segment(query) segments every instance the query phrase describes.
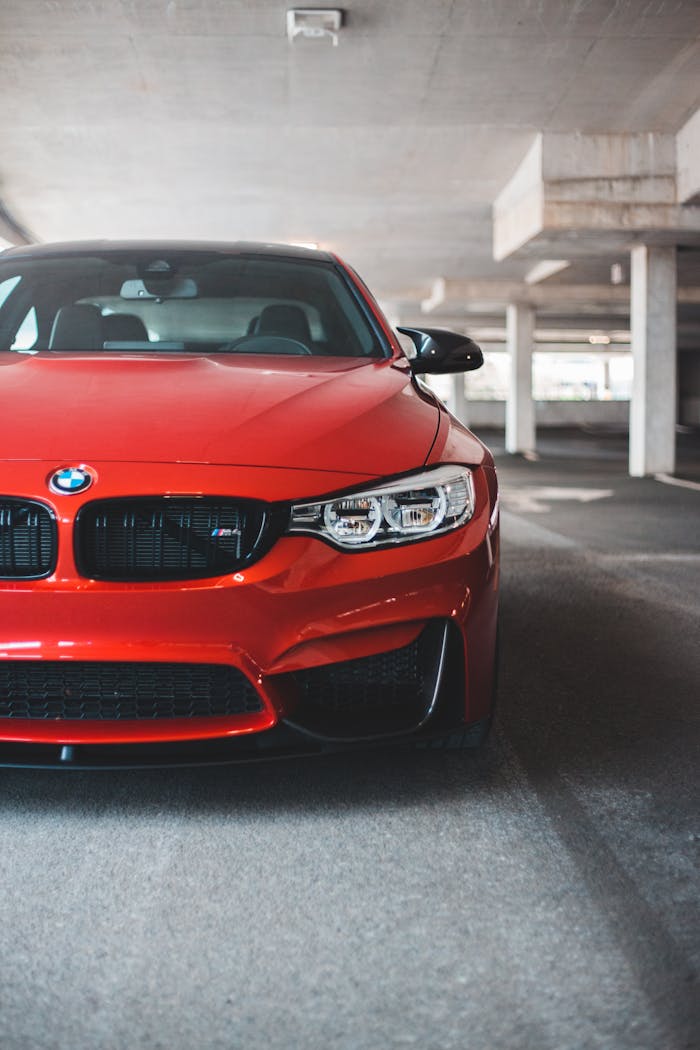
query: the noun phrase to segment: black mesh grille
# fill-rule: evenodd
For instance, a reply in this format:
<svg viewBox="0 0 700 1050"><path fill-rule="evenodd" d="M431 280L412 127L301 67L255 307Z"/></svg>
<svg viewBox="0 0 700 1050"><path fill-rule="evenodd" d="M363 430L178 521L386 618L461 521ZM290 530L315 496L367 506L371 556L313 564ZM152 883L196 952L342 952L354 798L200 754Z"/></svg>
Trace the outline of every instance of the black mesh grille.
<svg viewBox="0 0 700 1050"><path fill-rule="evenodd" d="M258 694L243 673L226 665L58 661L0 661L0 718L94 720L193 718L239 715L261 711L263 706Z"/></svg>
<svg viewBox="0 0 700 1050"><path fill-rule="evenodd" d="M403 648L358 659L318 667L295 673L294 677L303 694L304 700L315 707L342 712L372 710L378 708L405 707L408 699L424 692L424 681L427 669L420 638Z"/></svg>
<svg viewBox="0 0 700 1050"><path fill-rule="evenodd" d="M23 579L40 578L51 574L56 566L57 548L56 522L49 507L37 502L0 496L0 578Z"/></svg>
<svg viewBox="0 0 700 1050"><path fill-rule="evenodd" d="M326 738L370 737L411 731L429 717L439 684L446 636L444 621L431 621L412 644L391 651L277 676L280 683L288 689L292 697L287 722Z"/></svg>
<svg viewBox="0 0 700 1050"><path fill-rule="evenodd" d="M262 553L262 542L267 523L264 504L252 501L205 498L185 498L149 497L95 501L82 508L76 520L76 559L80 573L93 578L109 580L158 580L200 578L233 572Z"/></svg>

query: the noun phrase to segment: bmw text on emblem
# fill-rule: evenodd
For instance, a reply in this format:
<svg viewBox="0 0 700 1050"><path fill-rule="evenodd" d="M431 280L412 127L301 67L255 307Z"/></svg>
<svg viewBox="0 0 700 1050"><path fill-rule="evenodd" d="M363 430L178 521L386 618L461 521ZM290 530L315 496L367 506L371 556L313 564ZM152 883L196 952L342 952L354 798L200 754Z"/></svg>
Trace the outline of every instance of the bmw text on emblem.
<svg viewBox="0 0 700 1050"><path fill-rule="evenodd" d="M77 494L87 489L92 483L92 476L84 469L77 467L69 467L57 471L51 475L49 482L49 487L51 491L61 494Z"/></svg>

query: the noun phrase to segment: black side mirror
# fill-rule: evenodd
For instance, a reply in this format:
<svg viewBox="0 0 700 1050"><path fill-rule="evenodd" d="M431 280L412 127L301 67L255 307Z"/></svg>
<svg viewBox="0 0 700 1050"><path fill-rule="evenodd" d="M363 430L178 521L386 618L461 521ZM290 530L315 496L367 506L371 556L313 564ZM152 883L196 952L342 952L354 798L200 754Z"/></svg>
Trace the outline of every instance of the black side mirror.
<svg viewBox="0 0 700 1050"><path fill-rule="evenodd" d="M483 365L483 354L477 344L467 336L441 329L419 329L399 327L398 331L408 336L413 342L416 348L416 357L410 360L411 369L416 374L445 374L472 371Z"/></svg>

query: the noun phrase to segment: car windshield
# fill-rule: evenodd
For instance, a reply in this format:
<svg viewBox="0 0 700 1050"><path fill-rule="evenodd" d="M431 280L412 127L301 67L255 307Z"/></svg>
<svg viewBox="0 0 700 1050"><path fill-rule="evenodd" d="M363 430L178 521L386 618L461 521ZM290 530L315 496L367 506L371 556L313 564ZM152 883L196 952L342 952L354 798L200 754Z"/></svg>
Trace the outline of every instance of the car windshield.
<svg viewBox="0 0 700 1050"><path fill-rule="evenodd" d="M184 352L359 357L382 357L384 352L360 299L333 263L320 260L194 250L180 251L166 249L80 253L0 260L0 350L31 354L46 351L85 352Z"/></svg>

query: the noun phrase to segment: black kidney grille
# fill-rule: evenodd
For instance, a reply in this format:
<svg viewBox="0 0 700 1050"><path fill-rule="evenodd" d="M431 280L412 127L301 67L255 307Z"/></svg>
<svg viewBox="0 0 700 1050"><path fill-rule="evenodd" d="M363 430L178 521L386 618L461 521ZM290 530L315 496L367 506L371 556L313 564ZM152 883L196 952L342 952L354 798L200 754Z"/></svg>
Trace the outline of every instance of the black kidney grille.
<svg viewBox="0 0 700 1050"><path fill-rule="evenodd" d="M265 505L254 501L205 498L185 498L149 497L96 501L85 505L79 513L76 522L76 560L81 574L104 580L154 580L198 578L230 573L249 561L260 544L266 522Z"/></svg>
<svg viewBox="0 0 700 1050"><path fill-rule="evenodd" d="M242 672L227 665L60 661L23 661L0 661L0 718L21 719L114 720L134 719L139 720L233 716L262 711L263 705L253 686Z"/></svg>
<svg viewBox="0 0 700 1050"><path fill-rule="evenodd" d="M34 579L50 575L55 568L57 553L57 538L56 523L50 508L37 502L0 496L0 578L21 579Z"/></svg>

